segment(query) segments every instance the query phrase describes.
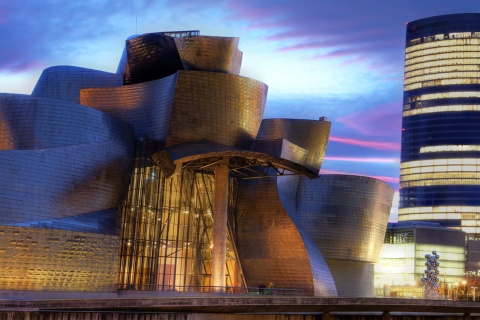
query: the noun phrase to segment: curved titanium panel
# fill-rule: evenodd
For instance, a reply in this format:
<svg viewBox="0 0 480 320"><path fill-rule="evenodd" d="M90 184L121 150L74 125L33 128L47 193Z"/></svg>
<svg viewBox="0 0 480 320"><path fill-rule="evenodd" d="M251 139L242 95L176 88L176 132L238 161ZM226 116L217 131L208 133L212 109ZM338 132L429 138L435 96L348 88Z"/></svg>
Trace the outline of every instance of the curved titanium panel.
<svg viewBox="0 0 480 320"><path fill-rule="evenodd" d="M385 182L370 177L347 175L321 175L318 179L312 179L300 178L297 194L297 212L301 223L319 247L325 258L355 260L376 262L383 243L394 194L394 190Z"/></svg>
<svg viewBox="0 0 480 320"><path fill-rule="evenodd" d="M184 37L174 38L182 61L184 70L218 72L238 75L241 63L242 55L238 48L239 38L233 37L194 36L190 37Z"/></svg>
<svg viewBox="0 0 480 320"><path fill-rule="evenodd" d="M179 71L171 119L167 146L188 142L208 141L229 146L247 149L256 136L262 119L267 93L267 87L264 83L248 78L227 74L207 72Z"/></svg>
<svg viewBox="0 0 480 320"><path fill-rule="evenodd" d="M257 140L270 140L285 139L294 144L304 149L309 150L305 160L300 163L315 172L319 171L323 160L327 145L330 132L331 123L327 121L321 120L281 119L264 119L257 136ZM280 154L275 155L280 157Z"/></svg>
<svg viewBox="0 0 480 320"><path fill-rule="evenodd" d="M336 290L328 268L319 251L297 227L295 223L285 209L279 194L276 178L267 178L263 179L241 180L239 188L237 214L237 230L236 237L239 256L248 287L274 282L277 287L303 289L306 295L329 296L336 296ZM279 187L291 192L291 188L284 185Z"/></svg>
<svg viewBox="0 0 480 320"><path fill-rule="evenodd" d="M374 264L369 262L349 260L325 259L328 265L334 279L338 294L341 297L375 297L374 279L375 275Z"/></svg>
<svg viewBox="0 0 480 320"><path fill-rule="evenodd" d="M314 280L314 290L315 296L337 296L337 290L334 281L324 258L322 254L308 233L302 226L296 213L296 193L300 176L296 175L297 176L285 176L277 178L277 187L279 196L285 210L287 212L294 223L301 236L308 254L312 268L312 273Z"/></svg>
<svg viewBox="0 0 480 320"><path fill-rule="evenodd" d="M133 125L135 129L135 137L139 138L146 136L153 140L165 142L167 138L168 128L175 90L176 74L165 78L145 83L120 87L98 89L94 88L81 90L81 104L97 109L121 119Z"/></svg>
<svg viewBox="0 0 480 320"><path fill-rule="evenodd" d="M2 214L0 218L0 224L11 223L20 223L72 216L110 208L118 206L126 186L124 179L126 174L130 168L129 161L133 153L133 139L126 137L130 145L108 141L37 150L14 150L0 151L0 203L2 203Z"/></svg>
<svg viewBox="0 0 480 320"><path fill-rule="evenodd" d="M301 164L305 163L309 150L300 147L296 145L285 139L276 139L272 140L257 140L251 145L251 150L260 152L276 156L278 154L280 158L288 160L296 163Z"/></svg>
<svg viewBox="0 0 480 320"><path fill-rule="evenodd" d="M0 290L71 291L85 291L96 292L107 291L111 292L116 289L116 273L118 261L119 237L114 236L46 229L0 226Z"/></svg>
<svg viewBox="0 0 480 320"><path fill-rule="evenodd" d="M145 34L130 38L126 42L126 48L127 60L125 74L125 84L134 84L146 82L163 78L171 75L183 69L179 54L175 43L175 39L160 32Z"/></svg>
<svg viewBox="0 0 480 320"><path fill-rule="evenodd" d="M123 86L123 75L72 66L56 66L45 69L42 73L32 93L32 96L58 99L75 103L80 103L80 89L87 88L97 88Z"/></svg>
<svg viewBox="0 0 480 320"><path fill-rule="evenodd" d="M376 262L383 243L393 198L394 191L389 185L382 181L368 177L344 175L321 175L316 179L307 179L300 177L297 193L297 212L300 223L313 240L324 256L332 272L339 296L373 296L373 272L373 268L368 268L368 264ZM365 274L352 279L350 273L357 267ZM371 282L365 283L367 278L372 280Z"/></svg>
<svg viewBox="0 0 480 320"><path fill-rule="evenodd" d="M132 156L134 146L132 129L129 125L102 112L79 105L58 100L42 98L34 98L22 95L2 94L0 98L1 141L6 140L0 152L0 200L2 212L0 216L0 223L21 223L73 216L116 207L125 187L123 176L130 169L129 160ZM116 226L106 226L111 229Z"/></svg>
<svg viewBox="0 0 480 320"><path fill-rule="evenodd" d="M31 97L26 95L12 94L0 94L0 150L18 150L51 148L110 140L123 145L122 139L131 135L131 127L126 123L99 111L76 104L53 99Z"/></svg>

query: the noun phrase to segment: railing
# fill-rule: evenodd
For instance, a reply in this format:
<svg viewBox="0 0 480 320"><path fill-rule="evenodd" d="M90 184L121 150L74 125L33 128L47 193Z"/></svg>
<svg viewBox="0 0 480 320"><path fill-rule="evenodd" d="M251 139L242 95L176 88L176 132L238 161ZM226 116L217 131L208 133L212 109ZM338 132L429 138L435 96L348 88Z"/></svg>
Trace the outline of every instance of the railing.
<svg viewBox="0 0 480 320"><path fill-rule="evenodd" d="M190 30L186 31L173 31L161 32L164 34L168 36L176 38L180 38L187 37L196 36L200 35L200 31L198 30Z"/></svg>
<svg viewBox="0 0 480 320"><path fill-rule="evenodd" d="M157 292L177 292L206 293L229 294L247 294L270 295L293 296L304 296L304 289L276 288L254 287L233 287L227 286L223 287L205 286L188 286L148 285L144 284L142 285L123 285L118 288L119 291Z"/></svg>

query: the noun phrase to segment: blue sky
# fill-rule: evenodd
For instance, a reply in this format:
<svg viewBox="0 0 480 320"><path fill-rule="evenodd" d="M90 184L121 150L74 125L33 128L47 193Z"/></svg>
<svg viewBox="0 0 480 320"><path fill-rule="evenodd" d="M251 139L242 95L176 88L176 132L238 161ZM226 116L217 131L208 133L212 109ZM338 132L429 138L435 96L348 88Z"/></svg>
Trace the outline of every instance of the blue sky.
<svg viewBox="0 0 480 320"><path fill-rule="evenodd" d="M42 70L53 65L72 65L106 71L115 72L127 37L139 33L182 30L199 30L203 35L240 37L240 48L244 54L241 74L265 82L270 88L264 117L316 119L325 115L332 123L331 137L322 169L323 173L346 173L376 177L389 183L393 188L398 189L405 26L407 22L426 17L451 13L480 12L480 2L476 0L339 0L335 1L317 0L236 0L159 0L94 0L72 1L50 0L0 0L0 92L6 92L30 94ZM396 198L390 220L396 220Z"/></svg>

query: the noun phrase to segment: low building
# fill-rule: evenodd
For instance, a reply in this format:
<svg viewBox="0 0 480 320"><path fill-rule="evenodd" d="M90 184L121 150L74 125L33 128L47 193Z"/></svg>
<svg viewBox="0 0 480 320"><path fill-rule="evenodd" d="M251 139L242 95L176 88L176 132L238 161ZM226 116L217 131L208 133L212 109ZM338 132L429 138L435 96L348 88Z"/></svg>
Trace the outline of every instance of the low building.
<svg viewBox="0 0 480 320"><path fill-rule="evenodd" d="M414 297L419 298L423 296L423 289L420 281L424 274L426 261L425 256L435 250L439 255L439 276L441 292L446 299L456 281L461 281L465 271L465 233L460 230L446 228L437 223L412 221L408 222L389 223L385 237L384 243L379 255L379 260L375 267L375 296L404 297Z"/></svg>

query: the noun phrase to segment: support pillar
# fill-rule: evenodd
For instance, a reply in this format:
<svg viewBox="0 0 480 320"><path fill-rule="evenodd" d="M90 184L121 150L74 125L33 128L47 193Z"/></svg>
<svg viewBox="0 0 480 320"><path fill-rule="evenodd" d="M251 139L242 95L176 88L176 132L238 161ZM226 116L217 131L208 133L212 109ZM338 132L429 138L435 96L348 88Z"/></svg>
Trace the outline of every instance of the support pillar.
<svg viewBox="0 0 480 320"><path fill-rule="evenodd" d="M226 285L226 276L225 272L226 264L226 248L227 238L226 229L227 231L228 206L229 194L228 196L229 186L229 175L228 158L215 166L215 181L214 204L213 244L212 257L212 281L213 291L219 292L223 292Z"/></svg>

